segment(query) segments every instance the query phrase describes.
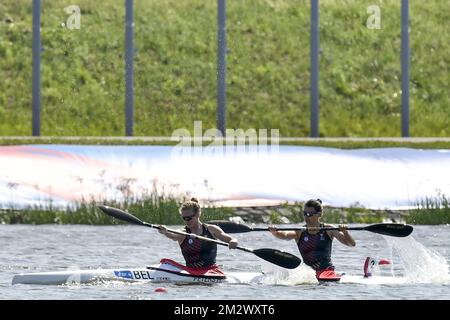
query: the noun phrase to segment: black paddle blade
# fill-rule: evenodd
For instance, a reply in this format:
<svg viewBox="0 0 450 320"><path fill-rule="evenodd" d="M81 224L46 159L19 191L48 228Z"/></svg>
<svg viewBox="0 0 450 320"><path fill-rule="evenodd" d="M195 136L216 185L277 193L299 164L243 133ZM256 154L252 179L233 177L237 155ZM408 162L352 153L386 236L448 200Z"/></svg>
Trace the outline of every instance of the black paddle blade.
<svg viewBox="0 0 450 320"><path fill-rule="evenodd" d="M101 205L97 207L105 213L111 216L120 220L139 225L144 225L144 224L141 220L134 216L122 210L115 208L102 205Z"/></svg>
<svg viewBox="0 0 450 320"><path fill-rule="evenodd" d="M252 228L245 225L239 224L233 222L222 220L213 220L206 223L212 224L218 226L226 233L243 233L252 231Z"/></svg>
<svg viewBox="0 0 450 320"><path fill-rule="evenodd" d="M365 230L389 236L400 237L405 237L411 234L413 230L413 227L409 225L392 223L383 223L379 224L376 224L365 227L364 226L364 231Z"/></svg>
<svg viewBox="0 0 450 320"><path fill-rule="evenodd" d="M280 251L275 249L265 248L257 249L253 250L253 253L260 258L282 267L289 269L294 269L301 264L301 259L296 256L286 252Z"/></svg>

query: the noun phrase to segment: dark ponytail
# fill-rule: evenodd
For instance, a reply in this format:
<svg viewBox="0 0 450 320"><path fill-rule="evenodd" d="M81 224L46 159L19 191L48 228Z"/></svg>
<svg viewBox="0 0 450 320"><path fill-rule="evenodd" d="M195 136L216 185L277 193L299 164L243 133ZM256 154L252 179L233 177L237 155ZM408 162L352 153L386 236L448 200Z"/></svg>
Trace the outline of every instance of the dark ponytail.
<svg viewBox="0 0 450 320"><path fill-rule="evenodd" d="M304 208L308 207L312 207L314 208L316 213L322 213L323 209L322 204L322 200L320 199L310 199L304 204Z"/></svg>

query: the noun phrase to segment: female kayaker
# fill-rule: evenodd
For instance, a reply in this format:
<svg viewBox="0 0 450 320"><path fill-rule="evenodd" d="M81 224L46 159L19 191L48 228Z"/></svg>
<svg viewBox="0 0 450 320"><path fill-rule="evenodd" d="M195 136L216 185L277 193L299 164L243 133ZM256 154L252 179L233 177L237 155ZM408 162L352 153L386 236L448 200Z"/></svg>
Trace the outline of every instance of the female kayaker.
<svg viewBox="0 0 450 320"><path fill-rule="evenodd" d="M187 267L196 269L205 270L218 269L216 264L217 248L217 243L208 242L182 235L175 234L168 231L165 226L161 225L159 232L169 238L178 242ZM203 223L200 221L201 213L201 208L196 197L182 204L179 212L186 225L183 231L189 233L213 239L217 239L229 244L230 249L236 248L238 244L237 240L224 232L220 227L213 225Z"/></svg>
<svg viewBox="0 0 450 320"><path fill-rule="evenodd" d="M334 227L333 225L325 224L320 221L323 213L322 201L319 199L310 199L304 205L303 214L308 230L290 231L277 231L275 226L269 227L270 232L276 237L280 239L287 240L295 239L297 245L305 264L306 264L315 270L317 279L322 280L338 280L339 276L335 273L333 264L331 260L332 242L334 238L338 239L342 244L352 247L356 245L355 241L349 233L346 225L339 225L339 230L322 230L319 228L328 227Z"/></svg>

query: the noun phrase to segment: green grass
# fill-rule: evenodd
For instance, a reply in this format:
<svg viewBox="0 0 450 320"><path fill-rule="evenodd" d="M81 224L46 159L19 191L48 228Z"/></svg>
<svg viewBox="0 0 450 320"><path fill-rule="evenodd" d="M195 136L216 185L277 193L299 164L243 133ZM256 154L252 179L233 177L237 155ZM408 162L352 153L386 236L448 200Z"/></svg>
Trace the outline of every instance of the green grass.
<svg viewBox="0 0 450 320"><path fill-rule="evenodd" d="M426 198L417 204L417 208L411 211L409 215L405 219L407 223L427 225L450 224L450 198L448 198L444 195L440 195L439 197L431 198Z"/></svg>
<svg viewBox="0 0 450 320"><path fill-rule="evenodd" d="M46 206L32 207L20 210L12 208L0 210L0 224L76 224L99 225L124 224L124 222L113 219L97 208L100 203L125 210L131 213L146 222L158 224L177 225L182 224L178 211L180 204L176 199L160 197L156 195L151 195L140 199L128 199L126 203L106 202L97 202L93 201L80 203L62 210L57 210L50 204ZM346 208L325 207L322 221L326 223L341 224L355 223L362 224L380 223L392 219L396 222L403 222L415 225L434 225L450 223L450 199L443 196L439 198L429 198L418 204L416 209L398 212L393 216L391 211L383 210L372 210L357 205ZM273 224L283 224L283 215L292 223L304 223L303 217L297 213L302 212L303 203L297 203L292 205L282 204L283 214L276 210L271 210L267 213L268 223ZM202 209L202 221L219 220L226 220L234 215L234 208L224 208L208 207ZM400 217L400 221L395 220Z"/></svg>
<svg viewBox="0 0 450 320"><path fill-rule="evenodd" d="M400 136L400 0L326 0L320 1L321 35L320 132L322 136L333 137ZM124 2L117 0L92 1L79 0L75 3L81 8L81 30L69 30L61 25L68 17L63 8L75 2L67 0L43 0L42 17L42 136L124 136ZM227 64L228 128L279 128L281 136L309 136L309 0L247 0L227 2L228 59ZM192 130L194 120L203 120L203 128L216 127L216 1L194 0L135 0L135 136L169 136L177 127ZM450 136L450 98L449 91L450 43L447 36L450 17L450 0L433 1L411 1L411 135L437 137ZM0 8L0 135L21 136L31 134L31 53L32 31L31 0L1 0ZM381 9L381 30L366 29L368 5L379 5Z"/></svg>
<svg viewBox="0 0 450 320"><path fill-rule="evenodd" d="M12 209L2 210L0 213L0 224L77 224L100 225L123 224L124 222L111 218L96 207L101 204L123 209L131 213L142 220L151 223L159 224L176 225L183 224L178 211L181 204L174 199L170 198L165 198L154 195L150 195L140 199L128 199L127 202L121 204L113 202L97 202L93 201L81 203L66 208L66 210L56 210L49 204L48 206L30 207L22 210ZM202 208L202 221L226 219L231 216L232 209L227 208Z"/></svg>

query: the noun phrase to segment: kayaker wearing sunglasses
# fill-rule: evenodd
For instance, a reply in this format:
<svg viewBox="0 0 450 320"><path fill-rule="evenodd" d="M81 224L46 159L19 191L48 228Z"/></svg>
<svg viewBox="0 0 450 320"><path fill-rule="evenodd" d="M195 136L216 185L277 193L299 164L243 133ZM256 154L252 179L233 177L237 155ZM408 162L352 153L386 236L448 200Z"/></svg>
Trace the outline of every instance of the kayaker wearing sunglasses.
<svg viewBox="0 0 450 320"><path fill-rule="evenodd" d="M319 228L330 227L335 227L331 225L322 223L320 220L323 212L322 201L319 199L311 199L306 202L303 210L303 214L307 230L291 231L277 231L275 226L269 227L270 232L276 237L280 239L287 240L295 239L299 250L305 263L316 271L316 276L318 280L339 280L339 276L335 272L331 259L332 243L333 238L337 239L344 245L352 247L356 245L355 241L349 233L346 225L339 225L339 230L322 230Z"/></svg>
<svg viewBox="0 0 450 320"><path fill-rule="evenodd" d="M165 226L160 226L159 232L169 238L178 242L180 246L182 254L185 259L187 267L198 269L211 269L218 268L216 264L217 244L203 241L185 236L172 233L167 231ZM201 236L220 240L228 243L230 249L236 248L238 244L237 240L224 232L220 227L213 225L205 224L200 221L201 212L201 208L196 198L193 198L189 201L183 203L179 211L182 218L186 225L183 231L188 233L192 233Z"/></svg>

